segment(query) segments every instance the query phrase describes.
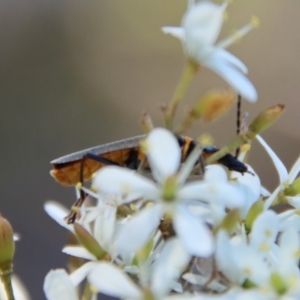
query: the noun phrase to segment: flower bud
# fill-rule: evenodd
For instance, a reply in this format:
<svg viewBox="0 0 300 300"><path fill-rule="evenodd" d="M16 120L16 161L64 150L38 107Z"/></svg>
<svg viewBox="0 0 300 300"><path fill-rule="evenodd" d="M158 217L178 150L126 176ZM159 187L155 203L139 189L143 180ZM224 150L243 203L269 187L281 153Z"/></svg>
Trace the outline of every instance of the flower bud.
<svg viewBox="0 0 300 300"><path fill-rule="evenodd" d="M77 237L79 241L82 245L84 247L98 259L102 259L106 253L100 246L99 244L93 236L81 225L77 223L74 223L74 230Z"/></svg>
<svg viewBox="0 0 300 300"><path fill-rule="evenodd" d="M151 117L150 116L148 113L144 112L140 120L141 125L144 132L147 133L152 132L150 131L154 128Z"/></svg>
<svg viewBox="0 0 300 300"><path fill-rule="evenodd" d="M287 196L292 196L290 197L296 196L300 194L300 177L297 178L297 179L284 190L284 194Z"/></svg>
<svg viewBox="0 0 300 300"><path fill-rule="evenodd" d="M238 224L240 217L240 212L237 210L233 210L229 212L222 221L219 227L220 228L221 228L227 232L230 233L235 229Z"/></svg>
<svg viewBox="0 0 300 300"><path fill-rule="evenodd" d="M185 132L190 129L194 122L200 119L205 124L211 123L219 118L226 113L227 113L230 108L236 101L236 96L234 92L230 91L223 91L223 92L214 90L216 91L209 91L201 98L198 101L190 111L189 110L183 121L176 131L177 134L181 134Z"/></svg>
<svg viewBox="0 0 300 300"><path fill-rule="evenodd" d="M271 284L274 289L277 293L277 294L282 295L287 291L287 287L284 281L284 280L281 275L275 272L276 273L271 274L270 279Z"/></svg>
<svg viewBox="0 0 300 300"><path fill-rule="evenodd" d="M12 262L15 250L15 245L13 235L13 230L10 224L6 219L1 216L0 217L0 270L2 274L6 271L11 271L12 267Z"/></svg>
<svg viewBox="0 0 300 300"><path fill-rule="evenodd" d="M236 101L236 96L234 92L230 91L226 91L222 92L218 91L210 91L203 96L196 104L189 113L191 118L196 119L201 118L204 124L210 123L216 120L226 113Z"/></svg>
<svg viewBox="0 0 300 300"><path fill-rule="evenodd" d="M275 122L282 114L284 112L285 106L281 104L279 104L265 110L256 117L249 127L249 133L248 133L250 136L258 134L265 130Z"/></svg>
<svg viewBox="0 0 300 300"><path fill-rule="evenodd" d="M260 199L254 203L251 207L248 213L246 218L245 225L247 232L250 232L252 227L252 225L256 219L264 210L264 201Z"/></svg>

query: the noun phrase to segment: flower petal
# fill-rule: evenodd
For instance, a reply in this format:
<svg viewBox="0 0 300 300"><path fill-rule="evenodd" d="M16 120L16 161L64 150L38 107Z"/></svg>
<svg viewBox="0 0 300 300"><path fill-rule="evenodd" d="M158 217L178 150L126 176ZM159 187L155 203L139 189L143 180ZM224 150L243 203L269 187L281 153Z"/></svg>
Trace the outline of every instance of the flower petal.
<svg viewBox="0 0 300 300"><path fill-rule="evenodd" d="M99 215L95 221L94 226L94 236L102 248L107 251L109 250L109 247L112 242L112 238L115 230L116 212L116 207L108 206L110 205L105 205L103 208L102 214Z"/></svg>
<svg viewBox="0 0 300 300"><path fill-rule="evenodd" d="M243 275L242 277L238 269L236 258L233 247L230 242L230 240L228 234L224 231L222 230L217 233L216 243L217 241L216 250L216 261L218 266L218 270L219 270L225 274L231 281L241 283L245 280L244 279Z"/></svg>
<svg viewBox="0 0 300 300"><path fill-rule="evenodd" d="M156 200L157 196L157 191L156 187L152 181L130 170L124 168L113 166L108 166L101 169L97 174L93 182L93 184L98 191L116 196L122 197L125 203L138 199L142 197L146 197L150 200Z"/></svg>
<svg viewBox="0 0 300 300"><path fill-rule="evenodd" d="M178 170L180 164L181 158L181 151L177 140L173 134L169 131L163 128L154 128L149 134L146 139L147 151L147 157L149 161L151 168L153 172L153 176L158 173L159 178L156 178L156 180L160 181L170 176L175 174Z"/></svg>
<svg viewBox="0 0 300 300"><path fill-rule="evenodd" d="M265 210L269 209L269 208L275 200L279 192L285 188L281 185L279 185L273 192L265 202L264 204L264 208Z"/></svg>
<svg viewBox="0 0 300 300"><path fill-rule="evenodd" d="M294 197L287 196L286 198L289 204L295 208L298 209L300 209L300 196L292 196Z"/></svg>
<svg viewBox="0 0 300 300"><path fill-rule="evenodd" d="M257 94L256 90L251 82L241 73L235 68L226 61L224 61L223 55L219 55L219 51L212 51L210 54L202 63L204 65L208 68L214 71L218 74L226 81L242 96L251 102L255 102L257 99Z"/></svg>
<svg viewBox="0 0 300 300"><path fill-rule="evenodd" d="M62 252L72 256L78 257L90 260L97 260L97 258L87 250L83 247L79 246L67 246L63 248Z"/></svg>
<svg viewBox="0 0 300 300"><path fill-rule="evenodd" d="M243 206L245 202L244 196L242 192L232 183L202 182L192 182L186 184L178 193L178 198L182 200L186 200L190 201L195 200L202 201L206 203L214 202L226 207L231 208L239 208Z"/></svg>
<svg viewBox="0 0 300 300"><path fill-rule="evenodd" d="M75 286L79 285L87 276L91 271L93 268L97 266L98 262L87 262L70 274L69 277L73 284Z"/></svg>
<svg viewBox="0 0 300 300"><path fill-rule="evenodd" d="M300 171L300 155L297 160L294 164L290 172L288 178L289 176L288 180L289 178L289 183L293 183L296 178L298 175Z"/></svg>
<svg viewBox="0 0 300 300"><path fill-rule="evenodd" d="M178 239L173 238L167 241L162 250L157 260L154 265L152 274L151 279L151 284L152 290L157 297L158 298L168 294L172 288L175 280L177 280L188 263L190 259L190 255L186 251Z"/></svg>
<svg viewBox="0 0 300 300"><path fill-rule="evenodd" d="M181 27L166 26L162 27L162 29L163 33L172 35L173 36L179 39L183 42L184 42L185 38L184 31L185 30Z"/></svg>
<svg viewBox="0 0 300 300"><path fill-rule="evenodd" d="M181 186L183 185L190 175L197 161L199 161L199 158L202 152L202 150L199 145L196 145L196 146L188 156L185 162L180 169L177 176L178 185Z"/></svg>
<svg viewBox="0 0 300 300"><path fill-rule="evenodd" d="M97 264L97 265L89 275L88 280L92 286L96 288L103 293L110 296L120 298L141 299L142 297L141 291L139 289L129 278L128 276L115 266L111 264L105 262L101 262Z"/></svg>
<svg viewBox="0 0 300 300"><path fill-rule="evenodd" d="M121 228L119 233L116 239L116 244L118 253L122 255L133 255L149 240L150 236L158 226L163 213L161 205L155 205L152 207L143 209L142 211L138 213L131 219Z"/></svg>
<svg viewBox="0 0 300 300"><path fill-rule="evenodd" d="M246 173L242 174L238 172L233 172L231 173L231 177L234 181L234 182L241 191L243 194L245 198L245 204L242 209L242 218L245 218L248 212L248 211L254 202L255 202L259 199L261 191L261 185L260 180L258 176L252 168L251 166L247 165L248 171L252 173Z"/></svg>
<svg viewBox="0 0 300 300"><path fill-rule="evenodd" d="M219 166L220 165L212 164L214 165L209 165L205 167L204 178L205 181L210 182L224 182L224 183L228 182L228 177L226 172L223 167Z"/></svg>
<svg viewBox="0 0 300 300"><path fill-rule="evenodd" d="M289 262L293 265L295 263L299 260L299 252L300 240L299 235L296 229L294 228L288 228L288 229L284 231L281 235L279 239L280 255L281 261L282 259L283 264Z"/></svg>
<svg viewBox="0 0 300 300"><path fill-rule="evenodd" d="M43 288L47 299L50 300L58 300L56 299L65 300L73 300L78 299L78 297L76 293L75 287L72 282L65 270L61 269L56 269L58 270L53 270L49 272L45 278L44 284Z"/></svg>
<svg viewBox="0 0 300 300"><path fill-rule="evenodd" d="M264 246L269 246L269 252L271 249L271 247L275 240L278 234L279 228L279 219L277 215L274 211L268 210L258 216L253 225L252 228L250 235L250 244L255 248L260 251L262 249L266 250L268 249Z"/></svg>
<svg viewBox="0 0 300 300"><path fill-rule="evenodd" d="M196 4L190 9L186 12L183 18L182 23L183 28L184 26L186 37L186 45L188 54L194 59L198 49L203 47L203 45L212 45L216 40L220 32L223 22L223 15L226 8L227 4L218 5L208 1L204 2L204 1Z"/></svg>
<svg viewBox="0 0 300 300"><path fill-rule="evenodd" d="M264 140L261 136L257 135L256 134L256 138L265 149L267 153L268 153L274 164L278 173L280 181L280 184L284 183L288 178L288 172L284 165L277 155L276 154L271 148Z"/></svg>
<svg viewBox="0 0 300 300"><path fill-rule="evenodd" d="M69 214L69 210L60 204L54 201L48 201L44 204L44 208L48 215L52 218L60 225L65 228L74 233L73 225L71 224L67 224L66 220L65 222L65 217Z"/></svg>
<svg viewBox="0 0 300 300"><path fill-rule="evenodd" d="M226 50L221 48L215 48L214 53L214 55L216 55L225 62L229 65L231 65L233 66L243 73L247 74L248 72L248 70L245 64L238 58Z"/></svg>
<svg viewBox="0 0 300 300"><path fill-rule="evenodd" d="M205 257L209 256L213 253L214 249L213 241L212 236L206 225L202 223L201 219L196 217L190 213L186 207L182 205L178 205L174 218L173 223L174 229L177 235L181 241L183 245L187 250L189 254L197 256Z"/></svg>

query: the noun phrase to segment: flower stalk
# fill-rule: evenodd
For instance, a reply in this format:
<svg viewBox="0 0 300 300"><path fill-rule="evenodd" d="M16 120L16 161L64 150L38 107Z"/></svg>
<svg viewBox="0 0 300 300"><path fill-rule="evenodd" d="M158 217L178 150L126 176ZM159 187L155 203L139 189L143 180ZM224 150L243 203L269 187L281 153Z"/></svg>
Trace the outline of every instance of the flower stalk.
<svg viewBox="0 0 300 300"><path fill-rule="evenodd" d="M13 260L15 249L15 245L13 235L13 230L8 220L0 216L0 272L1 280L4 286L8 300L15 300L11 279L12 281L13 264Z"/></svg>
<svg viewBox="0 0 300 300"><path fill-rule="evenodd" d="M1 280L5 289L7 298L9 300L15 300L12 284L12 269L1 273Z"/></svg>
<svg viewBox="0 0 300 300"><path fill-rule="evenodd" d="M181 78L173 96L165 111L162 113L164 114L165 126L168 129L172 130L175 113L177 108L192 80L199 68L199 65L191 61L187 61L183 74Z"/></svg>

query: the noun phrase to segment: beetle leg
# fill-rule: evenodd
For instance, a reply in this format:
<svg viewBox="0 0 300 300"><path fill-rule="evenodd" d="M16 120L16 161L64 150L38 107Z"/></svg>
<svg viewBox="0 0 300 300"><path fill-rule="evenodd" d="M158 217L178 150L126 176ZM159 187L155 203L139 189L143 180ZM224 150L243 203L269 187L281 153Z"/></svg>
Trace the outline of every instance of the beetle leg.
<svg viewBox="0 0 300 300"><path fill-rule="evenodd" d="M106 158L96 155L92 153L86 153L82 158L80 168L80 185L82 186L84 183L84 164L87 159L90 159L106 165L115 165L119 166L120 165ZM76 201L72 207L73 208L81 207L86 197L86 193L80 188L79 190L80 194L80 198ZM68 224L73 224L78 216L78 212L77 211L72 209L68 216L65 218Z"/></svg>

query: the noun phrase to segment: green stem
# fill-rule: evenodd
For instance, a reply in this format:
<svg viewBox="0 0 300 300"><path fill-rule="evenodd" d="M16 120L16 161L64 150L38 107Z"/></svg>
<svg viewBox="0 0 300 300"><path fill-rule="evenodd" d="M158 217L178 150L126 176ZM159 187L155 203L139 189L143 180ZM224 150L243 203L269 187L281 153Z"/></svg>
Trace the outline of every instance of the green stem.
<svg viewBox="0 0 300 300"><path fill-rule="evenodd" d="M205 161L205 165L211 164L216 162L227 154L228 154L235 150L239 147L248 142L249 140L249 138L247 134L246 135L242 135L238 136L228 145L222 148L217 152L208 157Z"/></svg>
<svg viewBox="0 0 300 300"><path fill-rule="evenodd" d="M90 286L88 282L85 285L83 294L82 299L83 300L90 300L93 294L90 288Z"/></svg>
<svg viewBox="0 0 300 300"><path fill-rule="evenodd" d="M188 61L178 85L174 94L164 114L165 121L166 127L167 128L171 130L172 128L173 119L178 105L186 91L192 79L197 72L199 68L199 65L195 64L194 62Z"/></svg>
<svg viewBox="0 0 300 300"><path fill-rule="evenodd" d="M1 275L2 282L4 286L6 292L7 298L9 300L15 300L14 294L13 291L12 284L11 280L12 270L10 270L3 272Z"/></svg>

